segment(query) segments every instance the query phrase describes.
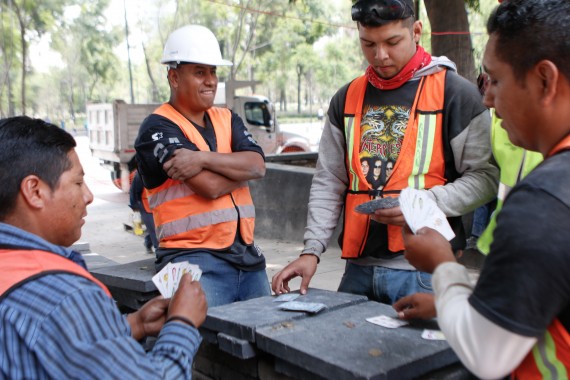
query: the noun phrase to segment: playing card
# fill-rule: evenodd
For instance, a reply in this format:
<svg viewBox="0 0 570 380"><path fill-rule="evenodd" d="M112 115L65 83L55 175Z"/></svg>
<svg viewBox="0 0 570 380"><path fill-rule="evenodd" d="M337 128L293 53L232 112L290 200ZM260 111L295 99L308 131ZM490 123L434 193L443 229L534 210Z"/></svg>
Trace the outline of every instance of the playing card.
<svg viewBox="0 0 570 380"><path fill-rule="evenodd" d="M287 302L292 301L299 297L301 295L297 293L288 293L286 294L282 294L273 299L273 302Z"/></svg>
<svg viewBox="0 0 570 380"><path fill-rule="evenodd" d="M398 319L394 318L384 315L381 315L369 318L365 320L371 323L375 324L388 328L398 328L400 327L408 324L408 322Z"/></svg>
<svg viewBox="0 0 570 380"><path fill-rule="evenodd" d="M302 302L296 301L289 301L279 305L279 309L293 311L304 311L312 314L317 313L326 308L326 305L321 303Z"/></svg>
<svg viewBox="0 0 570 380"><path fill-rule="evenodd" d="M161 295L165 296L166 292L166 287L164 283L163 284L163 279L161 275L161 273L156 273L152 278L153 283L154 283Z"/></svg>
<svg viewBox="0 0 570 380"><path fill-rule="evenodd" d="M402 190L399 197L401 210L410 229L415 233L420 229L424 227L428 227L434 229L444 236L448 240L454 239L455 235L449 224L445 215L433 200L427 195L425 191L409 188Z"/></svg>
<svg viewBox="0 0 570 380"><path fill-rule="evenodd" d="M366 214L370 214L374 213L377 209L384 209L391 208L399 206L399 202L398 198L387 197L385 198L380 198L369 201L356 206L354 210L359 213Z"/></svg>
<svg viewBox="0 0 570 380"><path fill-rule="evenodd" d="M421 336L423 339L430 340L444 340L446 339L442 331L436 330L424 329Z"/></svg>
<svg viewBox="0 0 570 380"><path fill-rule="evenodd" d="M181 279L183 275L188 273L194 281L198 281L200 279L202 272L197 265L186 262L182 262L178 263L169 263L159 272L152 278L153 282L163 297L167 298L171 298L178 288Z"/></svg>

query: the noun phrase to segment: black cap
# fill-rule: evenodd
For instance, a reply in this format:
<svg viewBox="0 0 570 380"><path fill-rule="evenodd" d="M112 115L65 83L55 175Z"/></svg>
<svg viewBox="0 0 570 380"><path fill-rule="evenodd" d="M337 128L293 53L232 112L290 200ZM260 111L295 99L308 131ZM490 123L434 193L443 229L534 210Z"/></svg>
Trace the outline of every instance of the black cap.
<svg viewBox="0 0 570 380"><path fill-rule="evenodd" d="M352 20L356 21L365 26L380 26L392 21L406 19L414 15L414 4L413 0L358 0L352 7Z"/></svg>

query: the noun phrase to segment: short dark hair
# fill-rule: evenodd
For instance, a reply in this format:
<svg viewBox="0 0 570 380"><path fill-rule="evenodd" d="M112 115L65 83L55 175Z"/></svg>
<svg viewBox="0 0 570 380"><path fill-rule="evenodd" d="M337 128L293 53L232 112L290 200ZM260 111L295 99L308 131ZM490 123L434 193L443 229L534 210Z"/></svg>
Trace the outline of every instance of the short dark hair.
<svg viewBox="0 0 570 380"><path fill-rule="evenodd" d="M414 15L414 0L359 0L354 2L351 12L353 21L365 27L375 27L382 26L391 22L399 20L406 20L405 26L412 26L415 20Z"/></svg>
<svg viewBox="0 0 570 380"><path fill-rule="evenodd" d="M527 72L541 60L548 60L553 62L564 76L570 80L570 1L566 0L504 0L490 15L487 25L488 35L496 35L495 53L501 60L512 66L515 75L522 80Z"/></svg>
<svg viewBox="0 0 570 380"><path fill-rule="evenodd" d="M2 147L0 151L0 220L4 220L14 209L22 180L28 175L36 175L48 184L52 190L56 188L62 173L70 169L72 165L67 154L77 145L74 138L67 132L57 126L39 119L35 119L25 116L19 116L0 120L0 140Z"/></svg>

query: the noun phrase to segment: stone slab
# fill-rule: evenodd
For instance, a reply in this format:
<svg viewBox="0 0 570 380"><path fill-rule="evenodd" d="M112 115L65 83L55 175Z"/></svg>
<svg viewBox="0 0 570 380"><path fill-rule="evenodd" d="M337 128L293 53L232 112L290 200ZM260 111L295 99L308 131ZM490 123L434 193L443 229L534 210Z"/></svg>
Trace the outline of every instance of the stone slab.
<svg viewBox="0 0 570 380"><path fill-rule="evenodd" d="M110 291L113 298L117 304L124 313L135 311L139 309L147 302L160 294L157 290L149 292L142 292L130 290L123 288L117 288L112 286L108 286L109 291Z"/></svg>
<svg viewBox="0 0 570 380"><path fill-rule="evenodd" d="M308 372L318 377L333 379L400 379L415 378L459 361L446 341L425 340L420 336L425 328L438 329L436 321L418 321L396 329L390 329L367 322L366 318L382 315L396 317L396 313L391 306L371 301L343 308L311 318L293 320L285 324L279 323L258 329L256 333L256 345L258 349L276 357L281 361L281 369L286 372L286 363L299 371L288 374L298 378L300 372Z"/></svg>
<svg viewBox="0 0 570 380"><path fill-rule="evenodd" d="M340 308L368 301L366 297L362 296L319 289L310 288L306 295L298 297L295 301L324 303L328 308L313 316L303 312L284 311L278 308L280 303L274 302L275 296L262 297L241 302L210 308L206 319L201 328L224 333L233 337L255 343L255 330L264 326L285 323L289 321L305 318L314 318Z"/></svg>
<svg viewBox="0 0 570 380"><path fill-rule="evenodd" d="M157 291L156 287L152 281L152 277L155 273L154 258L147 259L120 265L108 266L91 270L91 274L106 285L106 286L144 293Z"/></svg>
<svg viewBox="0 0 570 380"><path fill-rule="evenodd" d="M223 333L219 333L217 337L219 348L224 351L236 357L243 359L248 359L252 358L256 356L256 352L255 348L252 344L247 341L240 339L234 337Z"/></svg>
<svg viewBox="0 0 570 380"><path fill-rule="evenodd" d="M100 255L96 253L86 252L88 253L81 253L86 263L87 267L90 271L102 268L117 265L119 264L116 261L109 259L104 256Z"/></svg>

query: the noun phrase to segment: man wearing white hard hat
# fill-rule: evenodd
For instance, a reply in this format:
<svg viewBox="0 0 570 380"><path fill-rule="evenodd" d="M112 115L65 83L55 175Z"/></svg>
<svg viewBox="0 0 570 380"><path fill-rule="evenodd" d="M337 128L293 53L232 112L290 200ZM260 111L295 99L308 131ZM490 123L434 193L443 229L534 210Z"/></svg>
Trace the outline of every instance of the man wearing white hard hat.
<svg viewBox="0 0 570 380"><path fill-rule="evenodd" d="M213 107L218 81L216 73L217 66L230 66L231 62L223 59L217 39L209 29L198 25L188 25L172 32L166 42L161 63L168 65L168 77L171 93L169 102L163 104L144 120L135 143L138 166L148 192L160 245L156 251L158 271L167 264L187 261L200 267L202 274L200 281L210 307L267 295L271 292L265 270L265 258L253 239L255 212L247 181L264 177L265 163L263 152L249 133L240 117L229 109Z"/></svg>

